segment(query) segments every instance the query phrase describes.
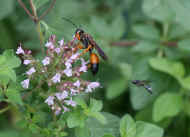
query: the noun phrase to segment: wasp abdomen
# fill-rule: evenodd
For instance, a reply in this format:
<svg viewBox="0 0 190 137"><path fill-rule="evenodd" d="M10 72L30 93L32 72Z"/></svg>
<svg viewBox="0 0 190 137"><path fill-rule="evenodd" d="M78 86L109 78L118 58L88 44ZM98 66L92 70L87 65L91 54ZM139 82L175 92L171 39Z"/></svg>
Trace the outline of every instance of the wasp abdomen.
<svg viewBox="0 0 190 137"><path fill-rule="evenodd" d="M90 58L91 70L94 76L98 71L99 65L99 60L98 56L94 53L91 53L90 56Z"/></svg>
<svg viewBox="0 0 190 137"><path fill-rule="evenodd" d="M91 64L91 71L93 75L96 75L98 71L99 65L100 64Z"/></svg>

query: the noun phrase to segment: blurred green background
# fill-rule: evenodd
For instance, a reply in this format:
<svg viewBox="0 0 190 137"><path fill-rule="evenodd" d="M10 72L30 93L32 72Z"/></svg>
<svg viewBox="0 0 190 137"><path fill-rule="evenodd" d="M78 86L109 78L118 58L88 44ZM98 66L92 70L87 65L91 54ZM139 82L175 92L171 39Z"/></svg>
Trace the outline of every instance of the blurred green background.
<svg viewBox="0 0 190 137"><path fill-rule="evenodd" d="M90 72L85 77L88 79L100 81L102 88L92 95L97 99L103 100L104 107L103 111L111 113L120 117L127 113L133 116L134 119L153 123L164 128L164 137L190 137L190 44L190 19L189 15L190 7L190 0L57 0L55 5L49 13L41 21L41 27L46 39L52 34L56 35L58 40L64 38L65 41L71 40L76 28L72 24L67 22L61 18L64 17L71 19L74 23L82 27L86 32L90 34L105 52L109 58L108 62L101 61L100 66L100 71L96 76L92 76ZM36 57L42 57L40 43L35 24L16 0L2 0L0 3L0 50L1 54L5 49L16 49L20 41L24 48L32 50ZM12 111L0 114L0 137L20 136L18 130L11 130L10 125L20 118ZM143 88L132 85L131 80L152 80L151 85L154 93L151 95ZM51 0L34 0L39 15L45 11L50 6ZM17 70L19 76L23 71L24 65ZM23 0L27 7L30 9L29 1ZM0 108L5 105L0 102Z"/></svg>

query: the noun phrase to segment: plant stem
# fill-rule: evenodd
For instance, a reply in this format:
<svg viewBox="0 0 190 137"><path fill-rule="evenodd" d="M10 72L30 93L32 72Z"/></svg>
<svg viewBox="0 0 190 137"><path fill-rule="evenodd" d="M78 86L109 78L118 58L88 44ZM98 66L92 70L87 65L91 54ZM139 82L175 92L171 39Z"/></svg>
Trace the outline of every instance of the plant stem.
<svg viewBox="0 0 190 137"><path fill-rule="evenodd" d="M50 6L39 18L39 20L40 20L49 13L54 6L56 2L56 0L53 0Z"/></svg>
<svg viewBox="0 0 190 137"><path fill-rule="evenodd" d="M40 21L38 21L36 25L36 28L40 42L41 47L43 55L44 54L45 56L45 51L43 46L44 42L44 37L42 32L41 29Z"/></svg>
<svg viewBox="0 0 190 137"><path fill-rule="evenodd" d="M9 111L10 106L9 106L7 107L6 107L0 110L0 114L1 114L7 111L8 109Z"/></svg>
<svg viewBox="0 0 190 137"><path fill-rule="evenodd" d="M23 0L18 0L18 2L21 6L32 19L33 21L34 19L34 17L26 7L25 4L21 1Z"/></svg>

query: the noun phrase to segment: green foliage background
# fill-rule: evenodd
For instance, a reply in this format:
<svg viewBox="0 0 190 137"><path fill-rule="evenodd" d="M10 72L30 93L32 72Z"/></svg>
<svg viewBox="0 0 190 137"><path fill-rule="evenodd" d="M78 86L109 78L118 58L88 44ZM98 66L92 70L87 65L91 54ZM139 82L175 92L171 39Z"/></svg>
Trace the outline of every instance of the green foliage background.
<svg viewBox="0 0 190 137"><path fill-rule="evenodd" d="M62 17L70 18L76 25L81 25L84 30L93 36L96 41L109 57L108 62L101 62L100 67L100 72L94 77L89 73L86 78L100 81L103 87L93 95L95 98L103 101L103 114L106 118L107 124L103 126L98 122L93 119L88 119L84 126L80 127L82 121L77 121L75 114L71 115L68 121L70 128L80 126L75 131L77 137L114 137L130 137L190 137L190 59L190 19L189 15L190 7L190 0L57 0L55 6L48 15L43 18L40 23L46 39L52 34L56 34L58 39L71 40L76 28L69 23L63 20ZM0 112L5 107L4 101L22 105L22 101L19 93L21 89L18 82L24 71L24 66L18 67L21 63L14 54L13 50L6 50L11 49L16 50L19 42L23 42L24 48L31 49L34 54L38 57L42 57L40 44L35 25L18 3L16 0L5 0L0 2L0 52L2 53L0 57L0 80L1 86L0 101ZM36 125L30 125L30 129L34 131L33 135L26 130L17 129L16 121L20 119L21 115L15 109L15 105L5 113L0 113L0 137L18 136L29 137L35 135ZM142 80L147 79L152 81L153 95L151 95L142 88L137 87L131 84L130 80L135 80L137 79ZM40 14L50 5L51 0L33 0ZM11 80L12 82L6 93L10 100L2 100L2 90ZM29 7L28 0L24 3ZM43 113L38 116L43 118ZM96 106L102 108L100 104Z"/></svg>

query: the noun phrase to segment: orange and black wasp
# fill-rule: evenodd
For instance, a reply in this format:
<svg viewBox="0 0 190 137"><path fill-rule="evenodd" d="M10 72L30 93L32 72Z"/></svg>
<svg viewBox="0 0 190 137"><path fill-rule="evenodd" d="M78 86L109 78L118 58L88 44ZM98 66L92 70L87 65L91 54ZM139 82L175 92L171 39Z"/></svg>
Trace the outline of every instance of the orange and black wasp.
<svg viewBox="0 0 190 137"><path fill-rule="evenodd" d="M139 87L144 87L151 95L152 93L152 89L150 85L148 84L152 81L146 80L132 80L132 83Z"/></svg>
<svg viewBox="0 0 190 137"><path fill-rule="evenodd" d="M90 35L84 31L84 30L80 28L70 20L66 18L63 17L63 19L69 22L75 26L77 28L75 32L75 36L83 45L83 46L79 44L76 45L79 45L75 48L83 49L85 50L81 53L80 57L81 56L88 52L90 53L90 66L91 70L94 75L98 72L99 66L99 58L96 54L91 51L94 49L96 49L99 55L105 60L107 60L108 59L105 53L104 52L94 40L91 35Z"/></svg>

